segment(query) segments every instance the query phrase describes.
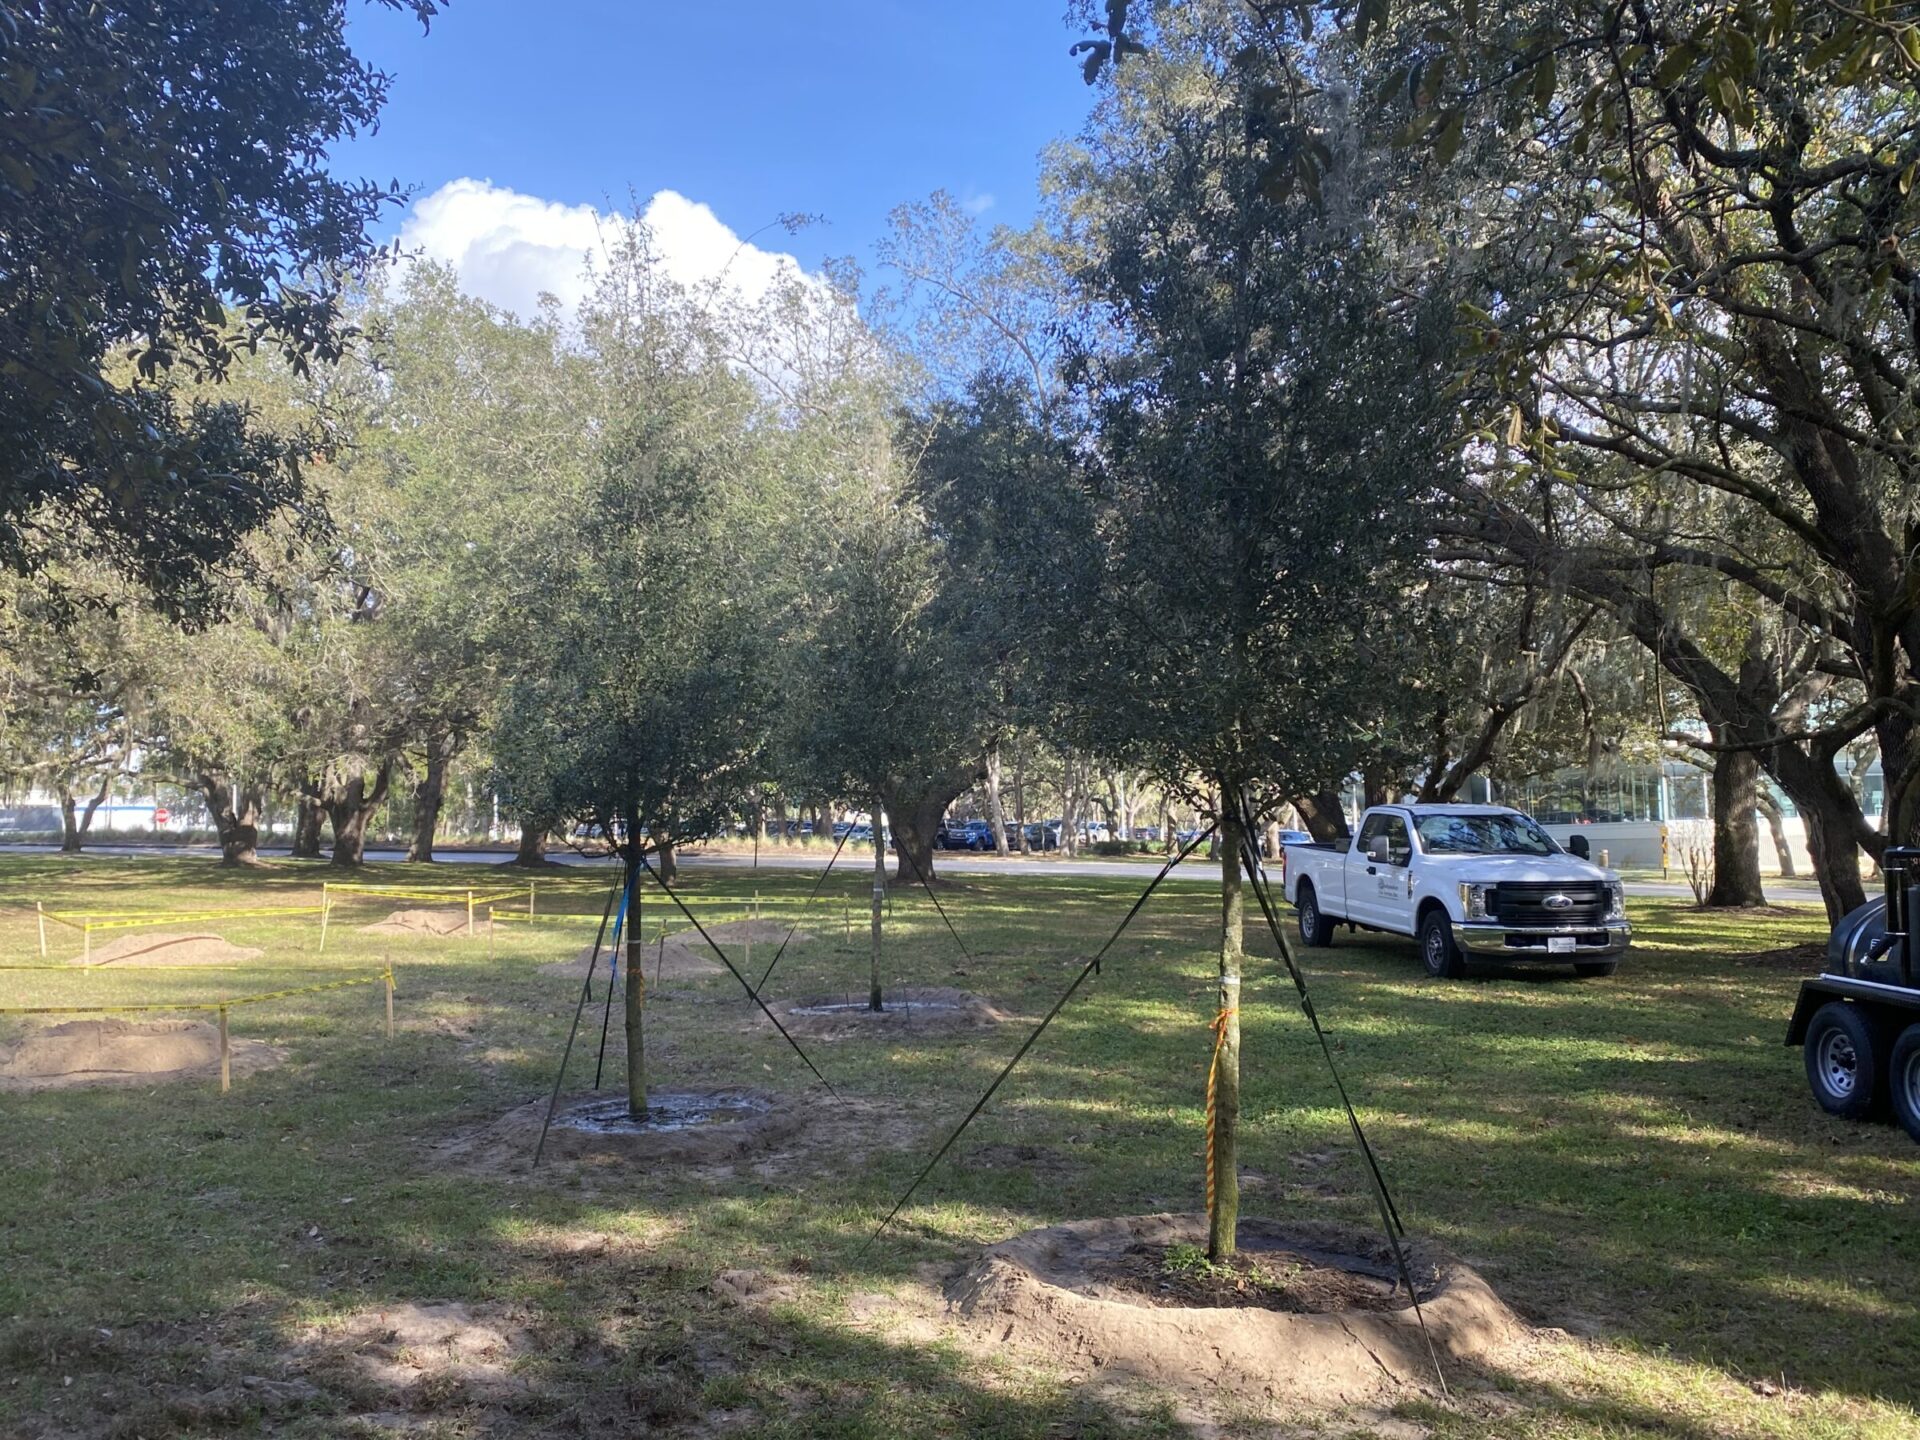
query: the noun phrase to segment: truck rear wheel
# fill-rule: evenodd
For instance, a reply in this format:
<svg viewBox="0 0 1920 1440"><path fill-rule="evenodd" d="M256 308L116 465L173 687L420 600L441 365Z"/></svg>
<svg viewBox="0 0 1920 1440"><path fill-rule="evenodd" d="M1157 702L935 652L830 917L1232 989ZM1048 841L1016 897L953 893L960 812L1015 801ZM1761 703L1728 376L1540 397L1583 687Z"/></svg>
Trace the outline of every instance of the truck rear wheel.
<svg viewBox="0 0 1920 1440"><path fill-rule="evenodd" d="M1419 924L1418 941L1424 966L1430 977L1446 979L1459 978L1464 972L1464 958L1453 936L1450 918L1442 909L1429 909Z"/></svg>
<svg viewBox="0 0 1920 1440"><path fill-rule="evenodd" d="M1809 1085L1817 1102L1829 1113L1849 1119L1865 1119L1872 1113L1881 1083L1883 1048L1879 1032L1857 1006L1834 1000L1822 1006L1809 1021L1804 1040L1804 1056Z"/></svg>
<svg viewBox="0 0 1920 1440"><path fill-rule="evenodd" d="M1900 1035L1892 1047L1887 1066L1893 1114L1911 1138L1920 1142L1920 1022L1908 1026Z"/></svg>
<svg viewBox="0 0 1920 1440"><path fill-rule="evenodd" d="M1295 901L1301 938L1304 945L1314 948L1324 948L1331 944L1336 922L1318 909L1316 894L1310 882L1303 880L1297 889Z"/></svg>

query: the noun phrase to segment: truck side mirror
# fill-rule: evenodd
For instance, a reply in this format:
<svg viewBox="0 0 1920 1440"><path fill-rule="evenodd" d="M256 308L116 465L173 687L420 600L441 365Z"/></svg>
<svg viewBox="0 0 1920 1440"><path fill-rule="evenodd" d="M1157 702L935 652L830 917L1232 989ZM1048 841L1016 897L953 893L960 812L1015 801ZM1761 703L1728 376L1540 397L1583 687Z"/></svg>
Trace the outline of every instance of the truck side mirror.
<svg viewBox="0 0 1920 1440"><path fill-rule="evenodd" d="M1587 837L1576 833L1570 837L1567 843L1567 850L1574 856L1583 860L1590 860L1590 844Z"/></svg>
<svg viewBox="0 0 1920 1440"><path fill-rule="evenodd" d="M1368 859L1378 863L1390 863L1390 846L1387 837L1381 833L1370 838L1367 849Z"/></svg>

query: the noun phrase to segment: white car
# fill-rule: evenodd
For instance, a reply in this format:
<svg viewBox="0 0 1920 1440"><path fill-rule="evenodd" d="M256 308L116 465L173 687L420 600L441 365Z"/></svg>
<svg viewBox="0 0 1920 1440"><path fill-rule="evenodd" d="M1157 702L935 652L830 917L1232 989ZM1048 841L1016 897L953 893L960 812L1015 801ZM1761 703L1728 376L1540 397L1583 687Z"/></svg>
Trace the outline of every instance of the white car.
<svg viewBox="0 0 1920 1440"><path fill-rule="evenodd" d="M1425 969L1438 978L1459 976L1469 955L1512 961L1570 963L1582 975L1610 975L1632 941L1619 876L1566 852L1524 813L1502 807L1443 804L1407 804L1369 808L1348 847L1303 842L1285 844L1285 894L1296 908L1302 941L1311 947L1328 945L1338 924L1417 938Z"/></svg>

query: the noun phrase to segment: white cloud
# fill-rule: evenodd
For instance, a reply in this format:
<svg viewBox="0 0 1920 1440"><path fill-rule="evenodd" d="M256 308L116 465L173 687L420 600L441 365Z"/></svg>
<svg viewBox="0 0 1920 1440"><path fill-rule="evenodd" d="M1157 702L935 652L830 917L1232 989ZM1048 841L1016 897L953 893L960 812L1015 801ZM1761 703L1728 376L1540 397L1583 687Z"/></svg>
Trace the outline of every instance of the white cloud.
<svg viewBox="0 0 1920 1440"><path fill-rule="evenodd" d="M412 203L402 223L399 239L403 250L450 266L466 292L526 317L536 310L541 293L551 293L569 310L578 304L587 290L587 260L603 265L607 249L628 222L626 216L585 205L570 206L463 177ZM778 281L805 274L795 257L744 242L706 206L669 189L653 195L641 212L667 275L693 288L724 277L724 285L751 299L762 295Z"/></svg>
<svg viewBox="0 0 1920 1440"><path fill-rule="evenodd" d="M961 203L964 210L970 215L979 216L992 209L997 202L995 195L990 192L969 192Z"/></svg>

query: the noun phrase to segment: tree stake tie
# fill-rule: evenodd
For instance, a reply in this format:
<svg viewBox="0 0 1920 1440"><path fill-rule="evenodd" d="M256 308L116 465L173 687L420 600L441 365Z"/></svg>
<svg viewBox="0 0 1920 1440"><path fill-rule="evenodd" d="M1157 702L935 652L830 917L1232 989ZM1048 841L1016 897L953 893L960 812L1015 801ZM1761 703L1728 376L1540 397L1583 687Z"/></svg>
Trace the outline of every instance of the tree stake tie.
<svg viewBox="0 0 1920 1440"><path fill-rule="evenodd" d="M1443 1398L1451 1395L1424 1315L1402 1240L1405 1230L1380 1168L1338 1070L1331 1045L1313 1005L1304 976L1281 927L1253 841L1252 815L1243 793L1238 797L1241 825L1241 862L1256 900L1299 997L1301 1007L1320 1046L1330 1076L1342 1102L1353 1135L1365 1161L1383 1228L1401 1281L1405 1286Z"/></svg>
<svg viewBox="0 0 1920 1440"><path fill-rule="evenodd" d="M756 989L741 973L724 951L712 938L680 898L653 869L643 849L639 855L641 864L739 983L809 1070L837 1101L841 1097L765 1003Z"/></svg>
<svg viewBox="0 0 1920 1440"><path fill-rule="evenodd" d="M1117 941L1172 869L1212 835L1214 827L1210 826L1182 850L1169 859L1133 904L1109 938L1086 964L1052 1008L1040 1021L977 1102L949 1135L868 1238L854 1258L857 1264L892 1223L928 1176L990 1100L1057 1015L1085 981L1099 970L1101 960Z"/></svg>
<svg viewBox="0 0 1920 1440"><path fill-rule="evenodd" d="M850 825L837 842L827 865L816 882L796 919L760 978L755 988L762 989L790 943L841 853L851 829Z"/></svg>
<svg viewBox="0 0 1920 1440"><path fill-rule="evenodd" d="M1209 1213L1213 1210L1215 1191L1216 1084L1219 1060L1230 1022L1239 1015L1239 1007L1235 1005L1221 1007L1210 1027L1214 1039L1206 1089L1206 1202ZM1240 977L1223 977L1223 985L1238 991Z"/></svg>

